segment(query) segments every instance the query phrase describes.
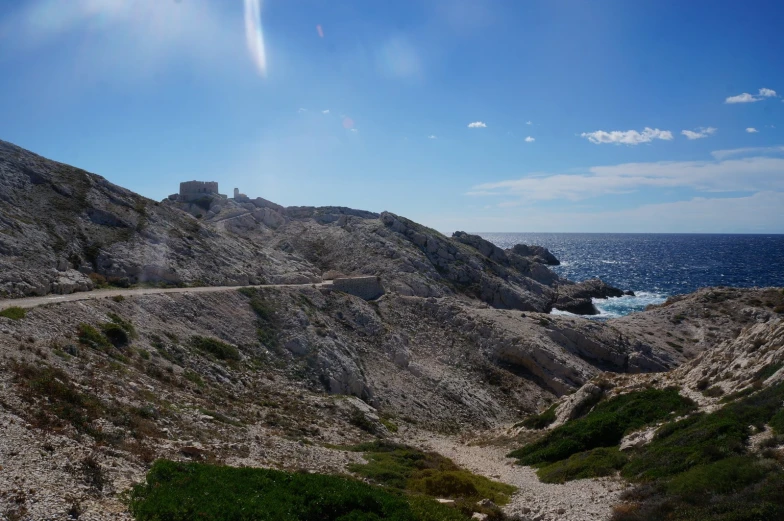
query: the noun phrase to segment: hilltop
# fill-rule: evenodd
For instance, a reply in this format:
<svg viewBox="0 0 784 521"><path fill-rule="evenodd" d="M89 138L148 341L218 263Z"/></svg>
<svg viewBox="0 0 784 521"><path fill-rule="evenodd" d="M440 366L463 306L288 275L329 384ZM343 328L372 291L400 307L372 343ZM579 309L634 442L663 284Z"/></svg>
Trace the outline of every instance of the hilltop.
<svg viewBox="0 0 784 521"><path fill-rule="evenodd" d="M89 291L115 286L128 288L234 286L213 292L136 294L0 311L0 425L4 442L0 449L0 513L12 519L64 519L78 511L80 519L131 519L120 495L141 480L157 458L354 475L378 484L380 475L358 466L393 442L439 453L455 461L437 463L455 473L452 464L541 494L533 499L527 491L512 495L505 513L541 519L599 519L609 517L623 484L617 478L579 486L535 483L532 470L512 465L505 452L537 440L546 429L574 421L616 395L675 386L705 412L719 408L722 396L771 388L782 377L781 314L784 296L780 289L705 289L622 319L600 322L574 316L548 314L553 308L592 313L591 299L622 294L600 281L567 282L548 267L558 261L544 249L525 244L503 250L477 236L458 231L450 237L387 211L380 214L339 207L283 207L261 198L211 196L190 201L173 198L155 202L91 174L0 141L0 290L6 298ZM385 294L369 301L321 281L361 275L377 277ZM464 494L460 508L501 519L505 514ZM244 287L265 284L299 284L293 287Z"/></svg>

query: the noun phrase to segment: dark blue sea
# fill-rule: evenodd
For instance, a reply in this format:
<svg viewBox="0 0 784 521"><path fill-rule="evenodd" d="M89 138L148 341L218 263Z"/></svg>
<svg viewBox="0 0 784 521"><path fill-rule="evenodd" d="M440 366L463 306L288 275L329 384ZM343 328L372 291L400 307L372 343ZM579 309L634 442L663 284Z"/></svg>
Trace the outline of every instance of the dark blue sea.
<svg viewBox="0 0 784 521"><path fill-rule="evenodd" d="M644 309L648 304L661 302L671 295L688 293L707 286L753 287L784 286L784 235L662 234L581 234L559 233L480 233L481 236L502 248L508 248L518 243L541 245L548 248L563 264L552 268L563 277L576 281L597 277L614 286L635 291L637 296L595 300L601 318L617 317Z"/></svg>

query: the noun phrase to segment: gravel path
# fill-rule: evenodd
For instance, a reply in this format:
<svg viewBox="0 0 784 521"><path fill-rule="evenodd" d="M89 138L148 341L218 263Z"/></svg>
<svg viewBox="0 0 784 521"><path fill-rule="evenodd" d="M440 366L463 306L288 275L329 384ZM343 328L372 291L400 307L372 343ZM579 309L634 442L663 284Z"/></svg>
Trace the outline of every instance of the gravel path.
<svg viewBox="0 0 784 521"><path fill-rule="evenodd" d="M533 468L516 465L513 459L505 457L510 449L503 447L466 445L454 438L426 433L421 433L407 439L408 443L426 449L432 450L452 459L457 464L471 471L495 480L510 484L520 489L503 509L508 515L521 514L521 519L529 519L533 521L603 521L610 519L613 504L618 503L618 497L625 486L621 480L610 478L577 480L561 484L547 484L539 481Z"/></svg>
<svg viewBox="0 0 784 521"><path fill-rule="evenodd" d="M242 287L267 288L306 287L320 287L331 284L332 280L319 283L293 284L273 284L250 286L211 286L180 288L148 288L126 289L115 289L99 290L61 295L51 295L14 299L0 299L0 310L12 307L32 308L37 306L54 303L78 301L113 297L118 296L130 297L140 295L175 293L206 293L236 290Z"/></svg>

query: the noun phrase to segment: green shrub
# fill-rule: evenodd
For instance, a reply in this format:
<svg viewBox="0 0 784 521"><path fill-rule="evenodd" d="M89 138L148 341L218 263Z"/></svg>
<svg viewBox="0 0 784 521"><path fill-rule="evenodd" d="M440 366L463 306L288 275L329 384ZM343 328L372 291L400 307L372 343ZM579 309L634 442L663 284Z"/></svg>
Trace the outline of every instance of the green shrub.
<svg viewBox="0 0 784 521"><path fill-rule="evenodd" d="M784 519L784 474L780 468L758 461L753 457L746 456L741 458L734 458L703 467L696 467L690 471L675 478L678 483L655 482L638 486L624 493L621 498L632 502L615 509L612 521L660 521L665 519L669 521L776 521ZM715 479L710 476L716 472Z"/></svg>
<svg viewBox="0 0 784 521"><path fill-rule="evenodd" d="M711 463L694 467L687 471L676 476L666 484L669 493L685 497L693 497L697 495L724 494L734 493L754 483L761 481L768 473L761 463L756 458L745 456L738 456L728 458Z"/></svg>
<svg viewBox="0 0 784 521"><path fill-rule="evenodd" d="M547 483L563 483L571 480L612 475L627 463L628 458L616 448L607 448L603 447L571 455L568 459L556 462L541 468L536 472L541 481Z"/></svg>
<svg viewBox="0 0 784 521"><path fill-rule="evenodd" d="M368 521L386 519L394 521L407 521L466 520L458 511L424 498L412 498L347 478L305 473L291 473L268 469L248 468L236 468L198 463L182 463L160 460L154 463L144 483L135 486L130 493L129 510L137 521L208 519L212 521L246 520L263 521Z"/></svg>
<svg viewBox="0 0 784 521"><path fill-rule="evenodd" d="M137 334L135 328L131 322L124 319L115 313L111 312L107 314L107 315L113 323L117 325L127 332L130 338L137 338Z"/></svg>
<svg viewBox="0 0 784 521"><path fill-rule="evenodd" d="M555 411L557 407L557 404L552 404L548 409L541 413L530 416L518 424L530 429L535 429L540 430L545 428L554 422L556 418Z"/></svg>
<svg viewBox="0 0 784 521"><path fill-rule="evenodd" d="M784 383L764 389L735 402L730 403L710 414L702 414L673 424L659 430L653 442L646 447L624 467L622 474L629 479L650 479L667 477L684 472L697 465L706 464L745 453L747 440L750 433L749 426L763 427L767 422L771 421L780 410L784 395Z"/></svg>
<svg viewBox="0 0 784 521"><path fill-rule="evenodd" d="M107 323L100 325L103 333L110 343L116 347L121 347L126 346L129 342L129 335L122 327L114 323Z"/></svg>
<svg viewBox="0 0 784 521"><path fill-rule="evenodd" d="M81 343L90 347L97 349L108 346L109 344L108 340L99 331L89 324L82 323L78 325L77 330L78 338Z"/></svg>
<svg viewBox="0 0 784 521"><path fill-rule="evenodd" d="M422 451L408 446L380 441L355 446L353 450L363 452L368 464L349 464L349 470L369 479L378 484L401 490L406 490L433 496L464 500L475 503L484 498L490 499L497 504L502 505L509 501L509 497L516 489L509 485L492 481L482 476L478 476L460 468L449 459L435 453Z"/></svg>
<svg viewBox="0 0 784 521"><path fill-rule="evenodd" d="M394 423L391 419L382 417L381 416L380 421L390 432L395 433L398 431L398 427L396 423Z"/></svg>
<svg viewBox="0 0 784 521"><path fill-rule="evenodd" d="M13 306L0 311L0 317L8 318L14 320L21 320L25 318L26 314L26 309L17 306Z"/></svg>
<svg viewBox="0 0 784 521"><path fill-rule="evenodd" d="M237 361L241 359L240 353L237 348L211 337L191 336L191 345L198 350L209 353L221 360L232 360Z"/></svg>
<svg viewBox="0 0 784 521"><path fill-rule="evenodd" d="M277 347L279 324L274 309L270 303L264 299L261 292L256 288L249 288L247 287L237 290L243 295L249 298L249 305L256 315L257 319L257 335L260 342L265 345L272 347Z"/></svg>
<svg viewBox="0 0 784 521"><path fill-rule="evenodd" d="M784 435L784 408L771 417L768 423L775 433L780 435Z"/></svg>
<svg viewBox="0 0 784 521"><path fill-rule="evenodd" d="M724 391L720 386L716 385L715 385L710 387L703 391L703 395L707 396L708 397L718 397L724 395Z"/></svg>
<svg viewBox="0 0 784 521"><path fill-rule="evenodd" d="M66 424L70 424L79 432L97 436L98 432L91 427L92 421L100 417L104 410L100 401L94 396L86 394L75 387L71 382L67 374L58 369L46 366L39 366L23 363L14 363L12 369L16 383L25 389L24 397L31 402L41 399L45 400L45 407L39 404L32 423L39 428L58 430Z"/></svg>
<svg viewBox="0 0 784 521"><path fill-rule="evenodd" d="M784 363L780 362L775 362L777 363L772 363L765 366L761 369L755 374L754 380L759 380L763 381L766 380L784 366Z"/></svg>
<svg viewBox="0 0 784 521"><path fill-rule="evenodd" d="M551 463L565 459L572 455L600 447L611 447L617 445L625 434L657 421L692 410L695 406L692 401L679 395L676 389L669 388L663 390L651 389L633 392L612 398L598 404L592 411L582 418L568 422L548 433L544 438L514 451L509 455L518 459L521 464L532 465Z"/></svg>

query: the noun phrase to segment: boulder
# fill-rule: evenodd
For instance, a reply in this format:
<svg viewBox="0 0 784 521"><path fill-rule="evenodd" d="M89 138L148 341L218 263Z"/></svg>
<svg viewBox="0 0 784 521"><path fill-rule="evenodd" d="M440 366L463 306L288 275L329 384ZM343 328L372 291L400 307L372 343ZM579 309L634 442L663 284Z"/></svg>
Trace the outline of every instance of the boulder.
<svg viewBox="0 0 784 521"><path fill-rule="evenodd" d="M550 265L560 265L560 261L546 248L541 246L533 245L517 244L510 250L514 253L522 257L532 258L543 264Z"/></svg>
<svg viewBox="0 0 784 521"><path fill-rule="evenodd" d="M592 406L600 400L603 394L603 390L598 386L592 383L588 383L584 385L573 394L568 397L555 409L556 419L549 427L554 428L559 426L586 413Z"/></svg>

